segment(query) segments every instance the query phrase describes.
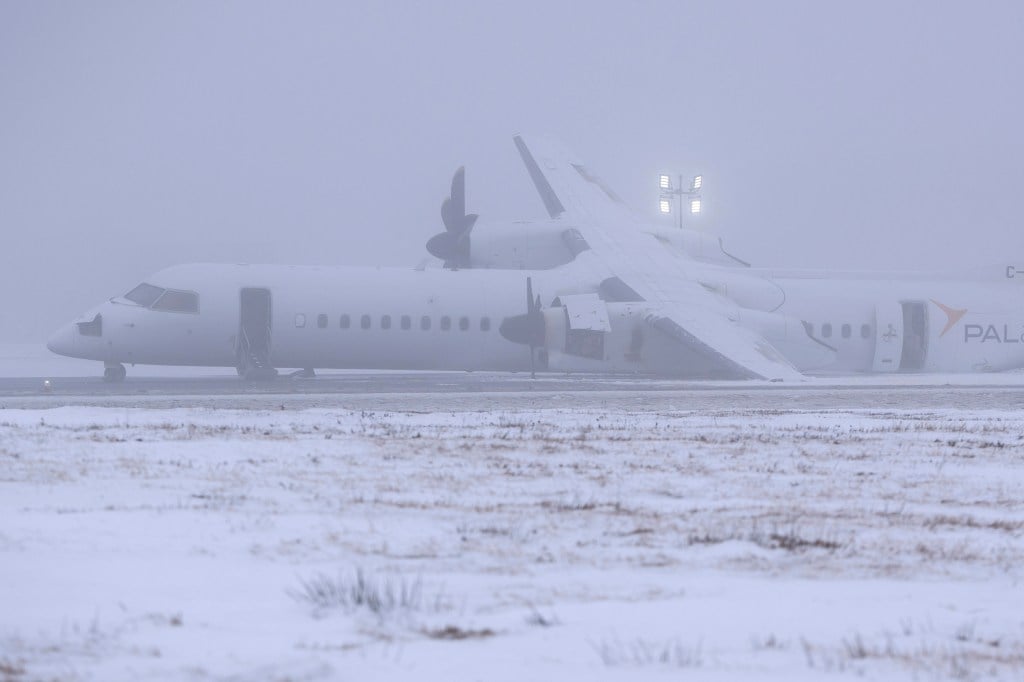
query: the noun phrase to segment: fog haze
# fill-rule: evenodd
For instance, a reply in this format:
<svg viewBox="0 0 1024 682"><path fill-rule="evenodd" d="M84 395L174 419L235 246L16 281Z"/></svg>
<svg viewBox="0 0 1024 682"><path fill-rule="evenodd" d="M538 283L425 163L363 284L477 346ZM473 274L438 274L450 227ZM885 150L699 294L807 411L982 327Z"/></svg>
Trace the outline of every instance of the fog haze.
<svg viewBox="0 0 1024 682"><path fill-rule="evenodd" d="M792 267L946 269L1024 264L1020 190L1024 183L1024 94L1024 5L1017 3L757 3L751 2L577 3L3 3L0 16L0 341L40 341L62 323L169 264L198 261L413 265L426 258L425 241L442 229L438 210L456 166L467 166L468 208L485 222L545 216L510 139L517 131L557 135L638 210L655 220L658 172L704 173L706 214L690 225L720 233L731 251L757 265Z"/></svg>

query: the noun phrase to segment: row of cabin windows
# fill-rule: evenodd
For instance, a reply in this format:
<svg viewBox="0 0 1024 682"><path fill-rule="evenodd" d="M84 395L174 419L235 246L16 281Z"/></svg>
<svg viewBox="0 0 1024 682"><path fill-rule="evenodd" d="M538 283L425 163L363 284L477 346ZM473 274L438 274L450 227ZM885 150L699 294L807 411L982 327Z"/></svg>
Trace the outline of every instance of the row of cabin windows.
<svg viewBox="0 0 1024 682"><path fill-rule="evenodd" d="M831 338L833 335L833 325L830 323L824 323L821 327L821 338ZM860 327L860 337L863 339L869 339L872 335L872 325L864 323ZM852 335L852 328L850 324L842 324L840 328L840 336L844 339L849 339Z"/></svg>
<svg viewBox="0 0 1024 682"><path fill-rule="evenodd" d="M398 321L398 327L402 330L412 330L412 318L408 315L401 315ZM388 330L392 328L392 315L382 315L379 321L379 329ZM370 315L364 313L359 319L359 327L364 330L372 328L372 319ZM353 320L350 315L344 314L339 317L339 328L348 329L352 327ZM329 318L327 314L318 314L316 320L317 328L326 329L329 325ZM422 316L419 321L419 328L424 331L430 330L432 326L432 318L428 316ZM445 332L452 328L452 318L448 316L441 316L439 328ZM469 317L458 317L458 328L462 331L468 331L471 325ZM479 331L486 332L491 329L491 321L489 317L484 317L479 320ZM306 326L306 316L300 313L295 315L295 326L300 328Z"/></svg>

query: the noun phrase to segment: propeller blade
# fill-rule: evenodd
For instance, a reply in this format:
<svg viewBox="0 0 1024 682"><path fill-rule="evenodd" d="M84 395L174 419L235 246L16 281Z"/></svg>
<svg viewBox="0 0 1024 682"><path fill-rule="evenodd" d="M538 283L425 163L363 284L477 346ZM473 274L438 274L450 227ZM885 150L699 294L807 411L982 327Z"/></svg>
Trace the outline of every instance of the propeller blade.
<svg viewBox="0 0 1024 682"><path fill-rule="evenodd" d="M462 165L456 171L452 178L450 198L453 212L460 217L465 216L465 169Z"/></svg>
<svg viewBox="0 0 1024 682"><path fill-rule="evenodd" d="M535 377L536 363L536 349L545 345L545 319L541 309L541 298L539 294L534 296L531 277L527 277L526 287L527 303L526 313L505 318L498 329L502 337L512 342L527 345L530 353L530 359L531 377Z"/></svg>
<svg viewBox="0 0 1024 682"><path fill-rule="evenodd" d="M465 213L465 168L461 167L453 174L450 196L444 199L441 208L441 217L446 231L431 238L427 244L428 251L436 257L444 260L444 266L451 269L471 267L470 233L479 215Z"/></svg>
<svg viewBox="0 0 1024 682"><path fill-rule="evenodd" d="M453 213L451 198L447 197L443 200L440 212L443 223L447 232L451 233L456 231L457 227L457 221Z"/></svg>

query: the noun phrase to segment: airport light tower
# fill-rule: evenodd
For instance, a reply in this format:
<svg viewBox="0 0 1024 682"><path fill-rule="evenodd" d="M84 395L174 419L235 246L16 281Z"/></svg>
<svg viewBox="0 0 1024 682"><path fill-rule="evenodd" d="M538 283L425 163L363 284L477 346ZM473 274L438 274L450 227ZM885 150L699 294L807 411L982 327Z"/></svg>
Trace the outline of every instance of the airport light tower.
<svg viewBox="0 0 1024 682"><path fill-rule="evenodd" d="M689 211L691 215L697 215L701 213L702 207L701 191L702 187L702 175L697 175L693 177L688 189L684 188L682 175L678 175L678 185L673 186L671 175L661 174L659 178L659 186L661 193L659 204L659 212L666 215L672 213L672 198L676 197L679 217L678 222L678 227L682 230L683 206L683 197L687 197L689 201Z"/></svg>

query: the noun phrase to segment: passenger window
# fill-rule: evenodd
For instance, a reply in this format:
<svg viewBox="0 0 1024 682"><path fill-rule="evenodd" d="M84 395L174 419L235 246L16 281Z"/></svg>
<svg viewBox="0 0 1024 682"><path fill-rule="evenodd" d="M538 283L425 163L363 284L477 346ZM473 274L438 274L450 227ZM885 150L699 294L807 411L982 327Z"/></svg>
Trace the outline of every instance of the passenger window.
<svg viewBox="0 0 1024 682"><path fill-rule="evenodd" d="M448 316L442 316L440 323L441 330L446 331L450 330L451 326L451 318Z"/></svg>
<svg viewBox="0 0 1024 682"><path fill-rule="evenodd" d="M391 325L391 315L384 315L381 319L381 324L380 322L381 329L386 330L390 329Z"/></svg>
<svg viewBox="0 0 1024 682"><path fill-rule="evenodd" d="M400 319L400 325L402 330L409 330L411 327L411 318L407 315L403 315Z"/></svg>
<svg viewBox="0 0 1024 682"><path fill-rule="evenodd" d="M426 331L431 329L431 318L428 316L423 316L421 319L421 323L420 325L422 330Z"/></svg>
<svg viewBox="0 0 1024 682"><path fill-rule="evenodd" d="M149 307L164 293L165 289L144 283L139 285L126 294L124 298L144 307Z"/></svg>
<svg viewBox="0 0 1024 682"><path fill-rule="evenodd" d="M480 331L486 332L490 330L490 320L487 316L480 319Z"/></svg>
<svg viewBox="0 0 1024 682"><path fill-rule="evenodd" d="M459 321L459 329L462 331L467 331L470 325L468 317L461 317Z"/></svg>
<svg viewBox="0 0 1024 682"><path fill-rule="evenodd" d="M822 333L822 337L826 338L830 338L832 335L832 327L831 323L823 323L821 333Z"/></svg>
<svg viewBox="0 0 1024 682"><path fill-rule="evenodd" d="M319 314L317 318L317 324L318 328L322 329L326 329L328 324L328 316L325 314Z"/></svg>
<svg viewBox="0 0 1024 682"><path fill-rule="evenodd" d="M371 319L370 315L363 314L361 318L360 326L364 330L370 329L371 325Z"/></svg>
<svg viewBox="0 0 1024 682"><path fill-rule="evenodd" d="M195 292L190 292L174 290L167 290L156 302L152 307L155 310L186 313L198 313L198 296Z"/></svg>
<svg viewBox="0 0 1024 682"><path fill-rule="evenodd" d="M850 338L851 334L851 324L843 324L841 328L841 334L842 338L846 339Z"/></svg>
<svg viewBox="0 0 1024 682"><path fill-rule="evenodd" d="M300 328L305 327L306 322L306 318L304 314L300 313L295 315L295 327Z"/></svg>
<svg viewBox="0 0 1024 682"><path fill-rule="evenodd" d="M871 337L872 332L871 325L867 324L863 324L861 327L861 336L863 339L867 339Z"/></svg>
<svg viewBox="0 0 1024 682"><path fill-rule="evenodd" d="M339 325L341 329L346 329L350 328L351 322L350 316L347 314L341 314L339 321Z"/></svg>

